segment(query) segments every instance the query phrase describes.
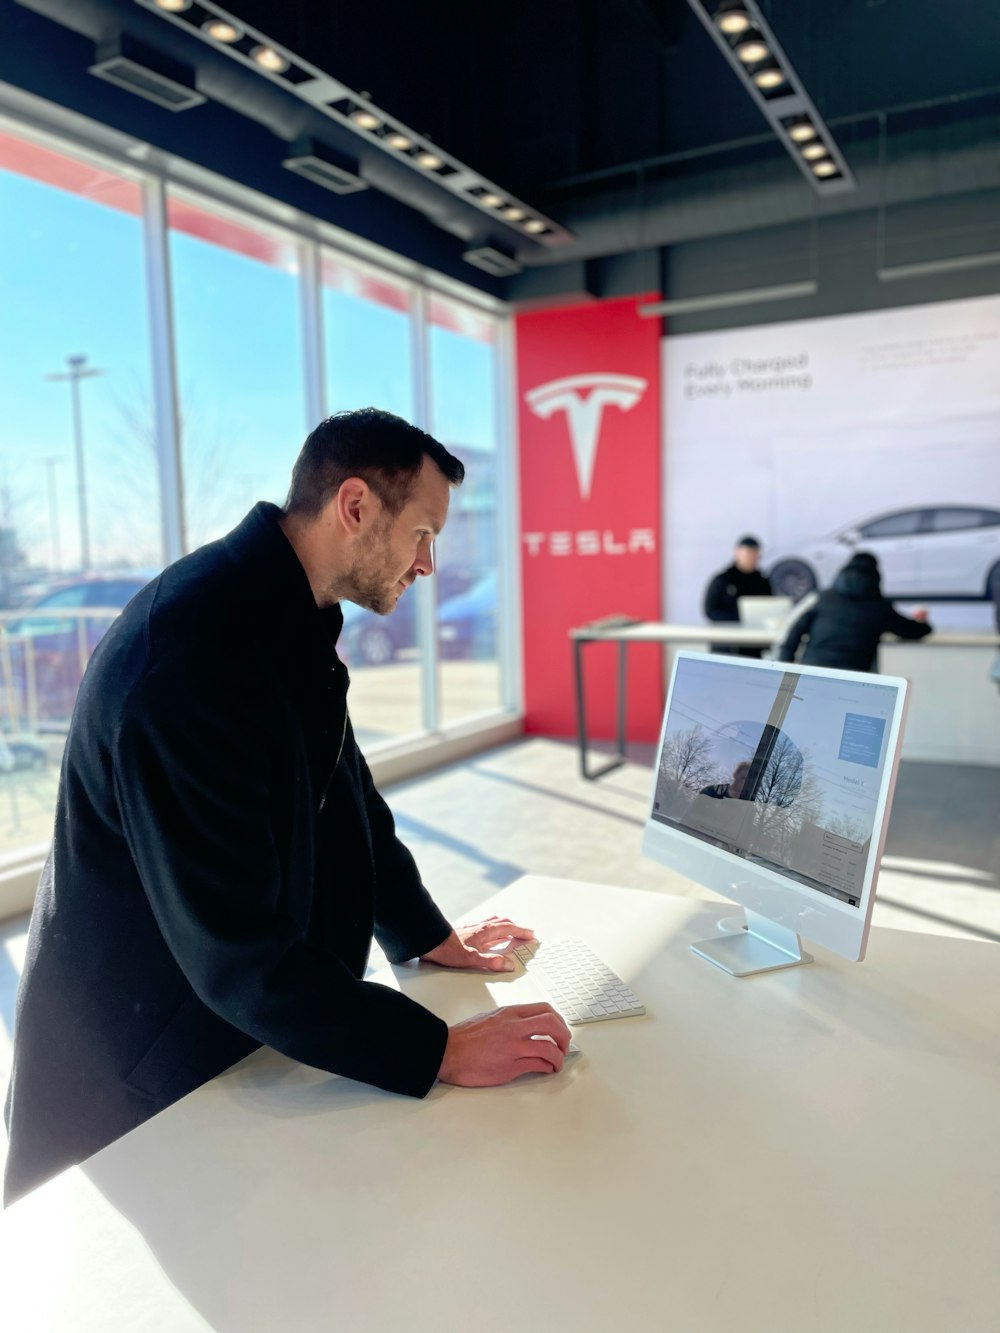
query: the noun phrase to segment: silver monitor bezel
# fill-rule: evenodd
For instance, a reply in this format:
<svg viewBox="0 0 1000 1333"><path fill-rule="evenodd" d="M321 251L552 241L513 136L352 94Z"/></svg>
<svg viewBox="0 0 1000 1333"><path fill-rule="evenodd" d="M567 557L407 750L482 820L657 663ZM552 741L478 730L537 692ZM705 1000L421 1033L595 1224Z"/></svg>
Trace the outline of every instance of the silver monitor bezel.
<svg viewBox="0 0 1000 1333"><path fill-rule="evenodd" d="M878 876L898 769L909 696L909 682L901 678L767 660L759 660L684 650L676 652L655 757L642 849L646 856L802 936L857 962L865 957ZM653 818L660 762L673 695L681 664L685 659L781 674L791 671L804 675L886 685L896 690L886 743L886 758L879 785L868 857L859 902L855 908L824 892L665 825Z"/></svg>

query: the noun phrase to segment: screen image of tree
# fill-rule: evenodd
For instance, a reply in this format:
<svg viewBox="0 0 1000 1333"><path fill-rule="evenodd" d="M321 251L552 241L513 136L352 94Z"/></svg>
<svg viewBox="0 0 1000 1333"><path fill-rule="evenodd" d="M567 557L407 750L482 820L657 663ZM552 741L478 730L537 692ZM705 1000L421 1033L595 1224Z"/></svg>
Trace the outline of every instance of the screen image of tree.
<svg viewBox="0 0 1000 1333"><path fill-rule="evenodd" d="M886 741L895 698L894 688L873 682L804 674L795 670L765 671L726 660L708 661L681 658L673 685L658 767L653 819L858 907L861 898L886 754Z"/></svg>

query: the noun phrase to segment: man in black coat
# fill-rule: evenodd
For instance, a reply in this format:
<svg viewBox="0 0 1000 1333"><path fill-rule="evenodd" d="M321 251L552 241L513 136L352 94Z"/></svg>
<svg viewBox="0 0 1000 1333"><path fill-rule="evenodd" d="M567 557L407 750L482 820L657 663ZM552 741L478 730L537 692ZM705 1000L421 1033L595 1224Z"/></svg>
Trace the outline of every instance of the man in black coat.
<svg viewBox="0 0 1000 1333"><path fill-rule="evenodd" d="M706 618L714 622L739 622L738 598L745 596L770 596L772 592L769 580L758 568L760 556L760 542L750 535L740 538L734 549L733 564L712 578L705 592L704 611ZM727 645L716 645L712 651L760 659L763 650L754 647Z"/></svg>
<svg viewBox="0 0 1000 1333"><path fill-rule="evenodd" d="M823 591L794 621L779 652L779 660L793 662L801 640L808 636L801 660L803 664L863 671L877 671L877 649L882 634L887 632L908 640L918 640L931 633L932 626L923 619L912 619L901 615L881 593L878 564L874 555L858 551L839 572L831 588Z"/></svg>
<svg viewBox="0 0 1000 1333"><path fill-rule="evenodd" d="M53 844L37 893L17 1005L12 1076L5 1110L9 1133L5 1203L85 1158L264 1044L308 1064L403 1094L423 1097L437 1079L466 1086L504 1083L522 1073L560 1070L570 1034L549 1005L520 1005L449 1026L396 990L363 980L373 934L393 963L416 957L447 967L498 970L511 965L488 946L532 932L502 919L455 932L435 906L355 743L347 706L348 675L336 652L343 598L387 615L418 577L433 572L432 542L446 521L450 490L464 475L463 465L427 434L386 413L365 409L326 420L308 437L295 465L287 505L258 504L232 533L171 565L130 603L97 648L81 686L63 760Z"/></svg>

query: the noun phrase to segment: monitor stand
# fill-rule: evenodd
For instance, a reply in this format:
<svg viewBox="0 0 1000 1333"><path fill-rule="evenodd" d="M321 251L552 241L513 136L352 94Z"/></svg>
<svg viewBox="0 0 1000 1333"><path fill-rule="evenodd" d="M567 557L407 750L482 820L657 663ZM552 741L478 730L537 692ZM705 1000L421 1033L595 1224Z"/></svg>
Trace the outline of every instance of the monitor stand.
<svg viewBox="0 0 1000 1333"><path fill-rule="evenodd" d="M691 951L735 976L743 976L795 966L813 961L812 956L802 950L798 934L748 909L746 909L746 930L690 944Z"/></svg>

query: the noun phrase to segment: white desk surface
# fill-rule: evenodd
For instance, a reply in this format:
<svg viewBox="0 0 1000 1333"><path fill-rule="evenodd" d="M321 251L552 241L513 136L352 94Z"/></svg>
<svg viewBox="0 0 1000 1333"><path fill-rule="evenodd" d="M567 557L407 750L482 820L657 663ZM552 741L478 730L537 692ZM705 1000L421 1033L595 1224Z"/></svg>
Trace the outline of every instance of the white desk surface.
<svg viewBox="0 0 1000 1333"><path fill-rule="evenodd" d="M313 1330L574 1333L996 1333L1000 1323L1000 952L994 943L874 929L866 963L849 964L818 950L814 965L737 981L690 953L687 943L712 932L722 904L528 876L485 905L524 919L542 935L581 934L637 988L648 1015L576 1029L584 1053L558 1077L531 1076L499 1089L465 1090L437 1085L422 1103L340 1080L263 1051L7 1210L0 1234L0 1308L11 1333L306 1333ZM393 970L403 988L450 1021L493 1006L491 992L511 1001L534 997L528 978L501 980L410 966Z"/></svg>
<svg viewBox="0 0 1000 1333"><path fill-rule="evenodd" d="M694 625L685 625L647 621L637 621L622 625L604 625L599 622L574 628L569 631L571 638L586 641L604 640L634 642L733 644L748 646L769 646L783 640L787 627L792 623L791 618L778 630L745 627L736 622L717 622ZM904 644L909 647L919 646L1000 648L1000 635L980 632L935 631L920 641L898 640L890 637L883 641L884 645Z"/></svg>

